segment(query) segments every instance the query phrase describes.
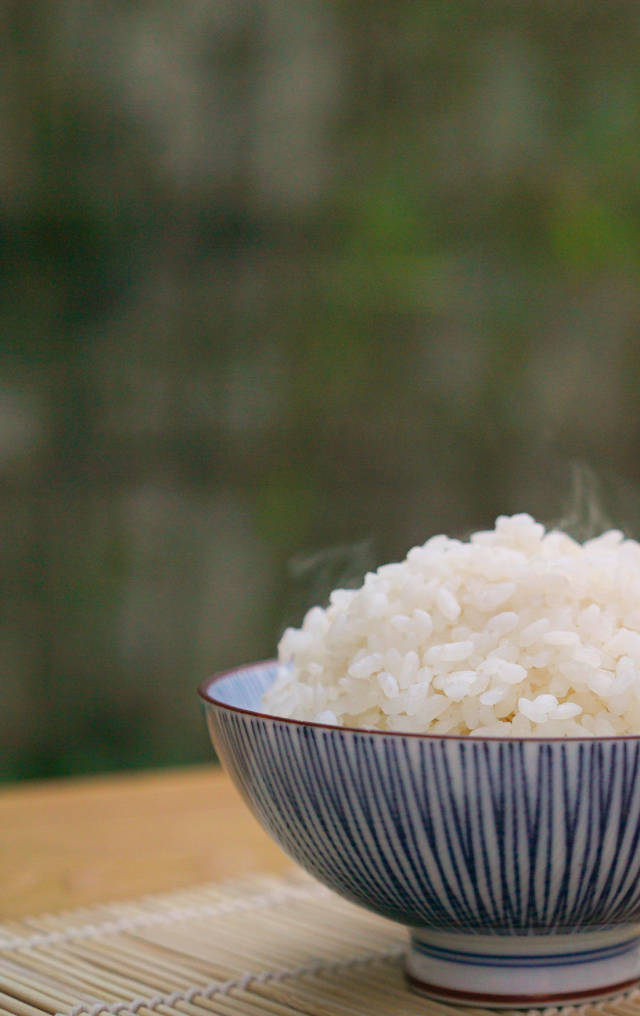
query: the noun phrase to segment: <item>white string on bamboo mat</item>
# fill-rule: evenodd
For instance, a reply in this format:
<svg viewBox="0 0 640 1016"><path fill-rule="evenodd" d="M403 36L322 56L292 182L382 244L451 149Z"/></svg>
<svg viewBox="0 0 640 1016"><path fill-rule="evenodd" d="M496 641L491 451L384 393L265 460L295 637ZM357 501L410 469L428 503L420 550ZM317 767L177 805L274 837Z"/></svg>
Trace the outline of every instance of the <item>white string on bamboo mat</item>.
<svg viewBox="0 0 640 1016"><path fill-rule="evenodd" d="M288 969L284 968L257 972L245 972L242 976L221 982L211 982L203 986L193 986L186 990L173 992L169 994L158 994L148 999L138 998L128 1002L118 1002L110 1004L97 1003L91 1006L80 1003L74 1006L67 1014L59 1013L55 1016L98 1016L102 1013L117 1014L121 1012L136 1013L142 1008L155 1010L162 1006L174 1007L178 1002L193 1002L200 997L211 999L218 995L227 995L234 989L245 990L253 984L261 984L321 974L328 974L370 964L377 961L397 959L404 953L405 948L399 946L377 953L369 953L353 957L347 960L321 961Z"/></svg>
<svg viewBox="0 0 640 1016"><path fill-rule="evenodd" d="M213 903L196 904L189 906L177 906L165 911L160 910L139 914L133 917L126 917L85 924L58 931L40 932L25 936L14 936L0 940L0 952L8 952L59 944L75 940L136 931L148 927L204 918L224 916L243 911L267 908L302 899L312 899L329 895L329 891L319 884L312 884L306 887L292 885L248 897L240 897Z"/></svg>
<svg viewBox="0 0 640 1016"><path fill-rule="evenodd" d="M46 929L29 935L12 934L21 922L5 926L6 943L0 940L0 957L5 954L4 972L0 967L0 1016L123 1016L127 1014L167 1016L209 1013L343 1014L374 1013L428 1013L432 1016L492 1016L484 1010L463 1010L451 1005L421 1000L403 987L397 961L406 947L397 927L347 904L319 885L300 877L297 881L265 878L202 887L107 907L25 919L22 925ZM534 1016L640 1016L640 991L601 1003L536 1012Z"/></svg>

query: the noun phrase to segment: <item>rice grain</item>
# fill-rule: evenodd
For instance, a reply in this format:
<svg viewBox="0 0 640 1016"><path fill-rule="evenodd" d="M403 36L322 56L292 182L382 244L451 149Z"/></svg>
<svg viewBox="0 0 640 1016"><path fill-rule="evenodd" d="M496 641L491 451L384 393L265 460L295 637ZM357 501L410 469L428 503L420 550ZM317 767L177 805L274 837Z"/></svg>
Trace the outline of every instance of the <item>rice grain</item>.
<svg viewBox="0 0 640 1016"><path fill-rule="evenodd" d="M474 533L468 542L437 536L410 550L405 560L368 573L360 590L334 590L326 609L317 606L308 611L300 629L287 628L280 641L277 679L264 697L263 708L271 714L336 725L411 732L473 734L492 736L607 736L640 733L640 545L615 529L581 544L559 530L548 531L527 514L499 517L493 530Z"/></svg>

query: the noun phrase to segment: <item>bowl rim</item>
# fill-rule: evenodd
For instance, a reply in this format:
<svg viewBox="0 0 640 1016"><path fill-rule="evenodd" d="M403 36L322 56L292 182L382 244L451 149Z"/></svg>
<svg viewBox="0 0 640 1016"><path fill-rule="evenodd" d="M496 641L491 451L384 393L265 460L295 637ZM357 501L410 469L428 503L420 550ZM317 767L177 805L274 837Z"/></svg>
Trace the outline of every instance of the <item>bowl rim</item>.
<svg viewBox="0 0 640 1016"><path fill-rule="evenodd" d="M636 742L640 740L640 734L627 734L599 736L529 736L444 734L394 731L326 724L313 721L293 719L246 708L230 705L215 698L211 693L212 687L221 680L247 671L269 666L278 666L279 660L271 658L241 665L216 673L200 683L197 692L203 703L232 714L245 715L278 722L300 728L315 728L320 730L341 731L352 733L391 738L405 738L420 739L432 742L449 741L483 743L494 742L524 744L528 743L549 744L562 744L577 743L594 744L625 741Z"/></svg>

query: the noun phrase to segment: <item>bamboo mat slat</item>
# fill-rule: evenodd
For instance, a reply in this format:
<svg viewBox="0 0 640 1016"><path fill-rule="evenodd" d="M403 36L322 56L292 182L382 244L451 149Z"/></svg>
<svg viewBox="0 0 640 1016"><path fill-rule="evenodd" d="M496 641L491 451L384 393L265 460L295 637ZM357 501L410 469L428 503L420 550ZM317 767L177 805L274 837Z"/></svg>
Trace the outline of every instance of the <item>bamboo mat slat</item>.
<svg viewBox="0 0 640 1016"><path fill-rule="evenodd" d="M407 990L402 977L401 958L407 942L405 930L345 902L300 873L287 878L259 876L121 903L35 916L0 924L0 1016L241 1016L462 1016L491 1016L484 1010L462 1009L420 998ZM567 1016L640 1016L640 989L612 1001L561 1010Z"/></svg>

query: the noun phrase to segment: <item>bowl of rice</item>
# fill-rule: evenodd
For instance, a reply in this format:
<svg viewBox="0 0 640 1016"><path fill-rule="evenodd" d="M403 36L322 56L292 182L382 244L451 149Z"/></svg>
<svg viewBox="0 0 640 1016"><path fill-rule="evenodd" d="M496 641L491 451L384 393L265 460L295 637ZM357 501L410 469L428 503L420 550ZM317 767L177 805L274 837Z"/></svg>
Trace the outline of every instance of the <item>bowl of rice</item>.
<svg viewBox="0 0 640 1016"><path fill-rule="evenodd" d="M498 519L493 530L473 534L465 541L438 536L409 551L405 560L368 573L360 589L334 590L326 608L312 607L300 628L284 631L277 660L246 666L205 681L200 690L214 747L259 821L294 859L326 885L355 902L409 927L410 942L405 965L408 981L419 992L445 1001L499 1007L562 1004L601 998L628 989L640 978L640 544L613 530L582 543L523 514Z"/></svg>

